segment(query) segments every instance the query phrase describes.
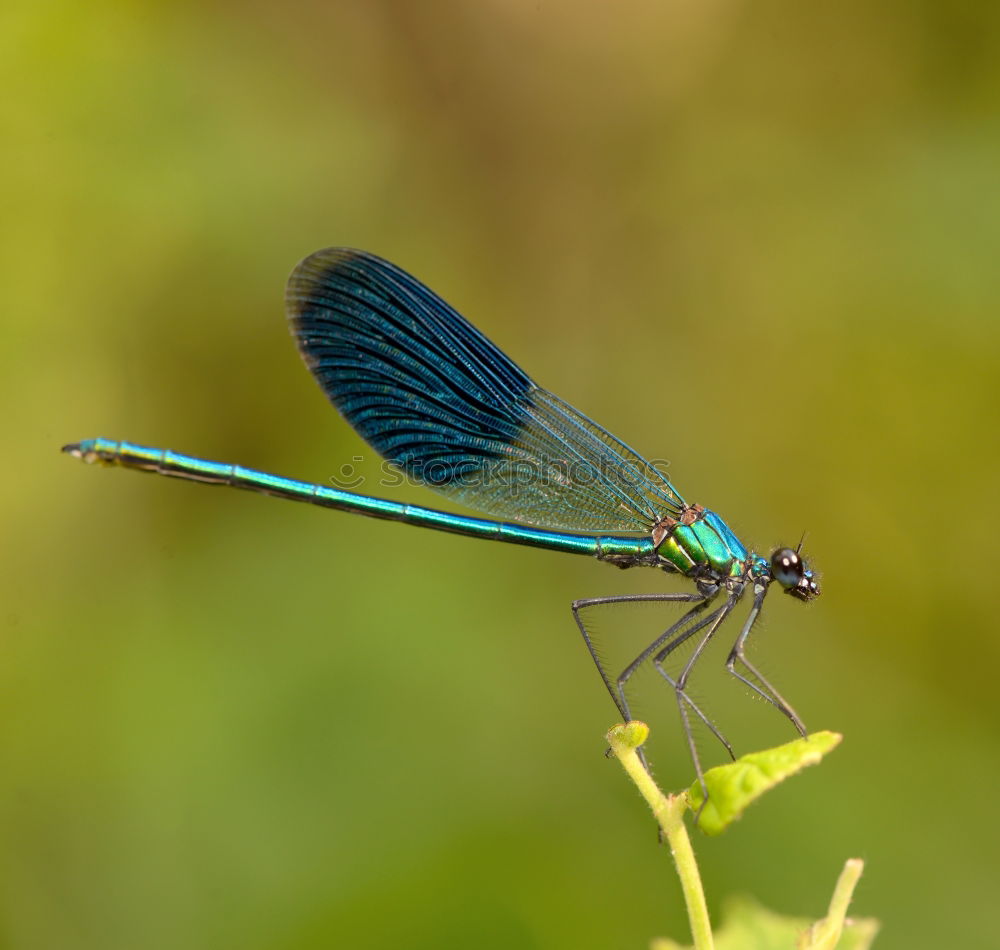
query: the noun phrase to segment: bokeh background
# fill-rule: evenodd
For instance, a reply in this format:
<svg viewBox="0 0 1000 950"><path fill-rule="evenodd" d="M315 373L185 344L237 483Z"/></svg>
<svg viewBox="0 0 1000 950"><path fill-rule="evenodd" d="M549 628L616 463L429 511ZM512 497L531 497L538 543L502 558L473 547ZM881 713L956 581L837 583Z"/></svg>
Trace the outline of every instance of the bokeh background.
<svg viewBox="0 0 1000 950"><path fill-rule="evenodd" d="M652 574L636 578L583 559L459 539L222 490L82 466L57 452L62 442L103 434L324 482L365 448L329 407L296 357L282 314L283 280L300 257L330 243L365 247L397 261L439 290L542 382L669 469L686 496L711 506L759 548L806 539L826 591L810 608L772 596L754 653L813 727L844 731L846 742L825 764L773 793L723 838L696 841L713 914L728 893L752 893L778 911L820 915L845 857L868 860L854 910L884 919L880 948L996 947L998 735L995 548L1000 394L1000 7L991 3L589 2L155 3L14 1L0 11L3 393L0 710L0 946L15 948L643 948L655 934L687 938L679 890L643 805L602 747L614 715L567 609L572 598L683 585ZM788 724L721 679L709 707L743 752L792 738ZM691 771L671 716L653 721L666 781L686 785ZM441 503L416 487L383 493L425 504Z"/></svg>

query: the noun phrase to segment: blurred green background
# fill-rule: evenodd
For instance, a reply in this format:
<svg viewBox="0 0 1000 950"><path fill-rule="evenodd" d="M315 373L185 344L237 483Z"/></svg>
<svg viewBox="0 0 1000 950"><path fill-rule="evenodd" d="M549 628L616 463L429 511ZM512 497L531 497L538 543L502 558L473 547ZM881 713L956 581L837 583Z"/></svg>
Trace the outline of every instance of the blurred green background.
<svg viewBox="0 0 1000 950"><path fill-rule="evenodd" d="M996 947L998 732L995 576L1000 355L1000 5L984 3L519 2L169 3L13 1L0 12L2 246L4 446L0 757L0 947L23 948L643 948L656 933L687 938L679 891L645 808L602 746L615 715L568 613L572 598L684 585L647 572L638 579L584 559L488 544L119 471L86 468L57 453L62 442L103 434L323 482L365 447L329 407L297 358L282 316L283 280L300 257L330 243L368 248L404 265L453 302L535 377L648 455L669 459L678 486L763 550L807 536L825 595L810 608L772 596L754 654L813 727L843 730L847 741L825 764L773 793L722 839L696 841L714 914L726 894L749 891L779 911L819 915L845 857L868 860L854 910L884 919L879 948ZM710 709L743 751L792 739L790 727L729 683L711 690ZM652 723L668 739L663 771L677 786L691 774L671 716ZM427 489L401 489L393 497L440 505Z"/></svg>

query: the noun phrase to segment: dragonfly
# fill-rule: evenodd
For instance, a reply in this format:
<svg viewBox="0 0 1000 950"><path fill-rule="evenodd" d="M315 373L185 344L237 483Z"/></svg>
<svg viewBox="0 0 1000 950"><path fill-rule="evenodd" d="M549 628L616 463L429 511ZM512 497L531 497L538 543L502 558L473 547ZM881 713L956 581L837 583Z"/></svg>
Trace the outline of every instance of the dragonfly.
<svg viewBox="0 0 1000 950"><path fill-rule="evenodd" d="M299 352L328 399L368 445L412 480L497 520L454 514L122 441L95 438L67 445L62 450L80 459L211 484L223 485L333 509L457 534L591 557L620 568L647 567L690 580L688 590L580 599L571 604L573 617L606 688L624 720L632 720L627 686L638 670L652 666L674 692L693 765L704 790L703 772L693 730L699 720L735 759L734 747L687 692L693 669L722 624L747 595L751 604L725 661L726 670L788 719L804 738L807 732L799 716L747 657L747 644L772 584L799 601L812 601L821 589L798 547L780 547L765 557L746 547L716 512L687 500L660 470L611 433L541 386L436 293L399 267L369 252L327 247L298 263L286 287L286 310ZM620 670L608 668L599 655L587 623L595 608L624 603L675 603L686 609ZM694 644L679 673L665 664L679 646Z"/></svg>

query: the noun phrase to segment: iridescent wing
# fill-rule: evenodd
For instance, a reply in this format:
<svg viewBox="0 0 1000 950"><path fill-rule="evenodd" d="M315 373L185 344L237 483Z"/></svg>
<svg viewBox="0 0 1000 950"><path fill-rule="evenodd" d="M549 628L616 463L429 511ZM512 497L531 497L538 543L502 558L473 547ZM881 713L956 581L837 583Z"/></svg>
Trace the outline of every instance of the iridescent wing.
<svg viewBox="0 0 1000 950"><path fill-rule="evenodd" d="M677 515L684 501L656 468L597 424L534 383L518 366L436 294L398 267L369 253L332 247L309 256L291 274L286 295L287 310L301 354L329 399L368 444L409 476L471 507L500 518L545 527L591 532L647 531L666 514Z"/></svg>

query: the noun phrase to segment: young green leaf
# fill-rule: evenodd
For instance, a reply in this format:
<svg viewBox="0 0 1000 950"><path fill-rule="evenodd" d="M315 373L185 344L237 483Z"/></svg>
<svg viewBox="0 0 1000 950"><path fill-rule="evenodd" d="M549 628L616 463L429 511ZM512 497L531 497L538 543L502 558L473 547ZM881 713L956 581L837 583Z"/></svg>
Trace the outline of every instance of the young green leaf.
<svg viewBox="0 0 1000 950"><path fill-rule="evenodd" d="M701 783L695 782L686 793L689 806L698 814L697 825L708 835L718 834L739 817L748 806L767 791L804 767L818 763L824 755L837 746L843 737L838 733L823 731L774 748L749 754L732 763L707 770L703 776L709 799L705 802Z"/></svg>
<svg viewBox="0 0 1000 950"><path fill-rule="evenodd" d="M807 918L782 915L763 907L751 899L745 897L726 900L722 913L723 923L716 931L714 938L715 950L788 950L795 947L813 948L819 945L800 942L804 935L809 933L811 921ZM877 921L870 919L855 919L845 924L839 942L835 944L837 950L869 950L879 929ZM652 942L650 950L689 950L684 946L669 939L661 938Z"/></svg>

